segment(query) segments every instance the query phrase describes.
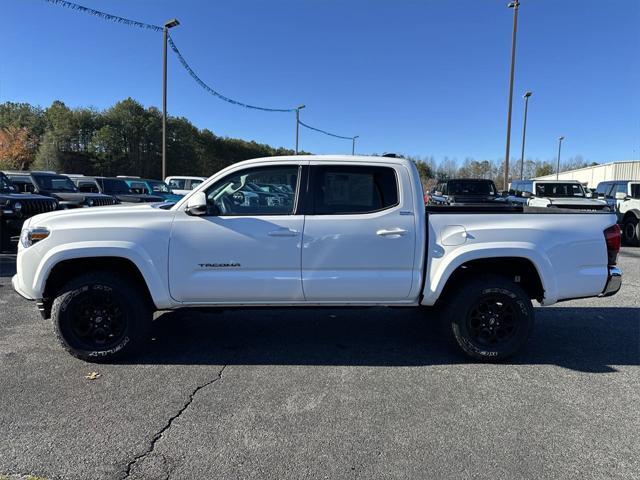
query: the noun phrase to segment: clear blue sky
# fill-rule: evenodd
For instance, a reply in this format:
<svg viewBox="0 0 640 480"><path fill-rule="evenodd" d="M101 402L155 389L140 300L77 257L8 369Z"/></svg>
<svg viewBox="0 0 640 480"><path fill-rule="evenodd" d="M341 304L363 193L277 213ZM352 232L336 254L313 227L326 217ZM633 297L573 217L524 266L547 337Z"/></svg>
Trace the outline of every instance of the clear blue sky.
<svg viewBox="0 0 640 480"><path fill-rule="evenodd" d="M302 121L347 136L360 135L358 150L363 153L394 151L405 154L496 159L504 157L508 77L512 15L504 0L270 0L182 1L156 0L82 0L79 4L158 25L175 16L183 23L172 32L178 47L201 77L224 94L248 103L287 108L305 102ZM557 136L564 135L563 158L579 155L590 161L604 162L640 157L640 0L521 0L511 155L519 158L523 110L522 93L528 89L534 92L530 101L527 152L528 158L551 159L556 155ZM0 59L0 101L23 101L46 106L57 98L72 106L107 107L129 95L147 105L161 106L161 34L116 24L37 0L2 0L3 44ZM188 117L196 126L224 135L293 148L294 114L255 112L224 103L202 91L170 54L169 71L169 114ZM351 144L302 129L301 148L318 153L349 153Z"/></svg>

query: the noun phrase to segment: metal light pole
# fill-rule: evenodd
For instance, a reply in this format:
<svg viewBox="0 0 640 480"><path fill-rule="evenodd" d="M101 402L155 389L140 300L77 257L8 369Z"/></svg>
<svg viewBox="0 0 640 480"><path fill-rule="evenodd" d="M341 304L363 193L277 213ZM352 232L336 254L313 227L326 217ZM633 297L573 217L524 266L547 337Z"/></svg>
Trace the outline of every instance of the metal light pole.
<svg viewBox="0 0 640 480"><path fill-rule="evenodd" d="M564 136L560 136L558 139L558 154L557 163L556 180L560 179L559 178L560 158L561 152L561 148L562 142L565 138Z"/></svg>
<svg viewBox="0 0 640 480"><path fill-rule="evenodd" d="M523 174L524 156L525 148L526 130L527 122L528 102L529 98L533 93L530 91L526 91L523 97L525 100L524 121L523 125L522 148L521 152L520 171L520 179L523 180Z"/></svg>
<svg viewBox="0 0 640 480"><path fill-rule="evenodd" d="M357 135L353 137L352 138L352 156L356 155L355 154L355 147L356 139L360 137Z"/></svg>
<svg viewBox="0 0 640 480"><path fill-rule="evenodd" d="M172 19L164 23L163 34L163 106L162 129L162 180L166 179L166 134L167 112L166 106L167 102L167 45L168 31L169 29L179 25L179 21L176 19Z"/></svg>
<svg viewBox="0 0 640 480"><path fill-rule="evenodd" d="M517 26L518 12L520 4L518 0L516 0L509 3L508 7L514 10L512 39L511 58L509 93L507 126L506 150L505 161L504 180L503 187L505 190L508 188L509 168L510 144L511 123L512 109L513 87L515 62Z"/></svg>
<svg viewBox="0 0 640 480"><path fill-rule="evenodd" d="M297 156L299 149L299 118L300 110L306 107L303 103L295 109L296 111L296 134L295 149L295 153Z"/></svg>

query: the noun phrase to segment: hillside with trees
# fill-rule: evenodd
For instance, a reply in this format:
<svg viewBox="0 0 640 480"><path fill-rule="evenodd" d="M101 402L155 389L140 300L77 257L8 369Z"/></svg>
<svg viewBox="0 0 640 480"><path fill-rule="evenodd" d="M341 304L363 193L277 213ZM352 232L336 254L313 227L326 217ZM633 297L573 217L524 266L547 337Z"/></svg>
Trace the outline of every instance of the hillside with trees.
<svg viewBox="0 0 640 480"><path fill-rule="evenodd" d="M6 102L0 105L0 169L34 169L97 175L135 175L154 178L161 177L162 112L154 107L146 108L135 100L128 98L103 111L87 108L70 109L62 101L55 101L45 109L25 103ZM168 174L196 175L209 175L235 162L256 157L293 154L292 150L236 139L217 136L208 129L199 129L184 117L168 117L167 168Z"/></svg>
<svg viewBox="0 0 640 480"><path fill-rule="evenodd" d="M54 101L47 109L25 103L6 102L0 105L0 170L18 170L33 169L92 175L133 175L160 179L161 164L162 112L155 107L145 107L134 99L128 98L103 111L90 108L70 108L60 101ZM168 117L167 174L208 176L229 165L242 160L259 157L294 154L292 150L244 140L218 136L208 129L199 129L184 117ZM445 157L439 162L432 157L409 157L417 163L425 188L434 185L436 181L456 177L493 179L499 187L503 184L504 161L465 159L461 164L455 158ZM527 159L524 166L524 178L549 174L555 171L553 162ZM563 164L563 169L578 168L589 165L580 157L574 157ZM519 161L511 158L512 176L519 178Z"/></svg>

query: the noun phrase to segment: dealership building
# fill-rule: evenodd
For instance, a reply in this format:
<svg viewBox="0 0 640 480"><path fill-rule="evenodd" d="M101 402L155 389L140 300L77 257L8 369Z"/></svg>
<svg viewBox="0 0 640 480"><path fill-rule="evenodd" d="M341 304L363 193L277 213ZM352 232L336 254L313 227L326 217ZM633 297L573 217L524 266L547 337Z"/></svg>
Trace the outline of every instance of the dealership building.
<svg viewBox="0 0 640 480"><path fill-rule="evenodd" d="M534 180L555 180L556 178L560 180L577 180L583 184L590 188L595 188L599 182L613 180L625 180L640 181L640 160L634 161L622 161L614 162L561 172L556 177L555 173L550 175L535 177Z"/></svg>

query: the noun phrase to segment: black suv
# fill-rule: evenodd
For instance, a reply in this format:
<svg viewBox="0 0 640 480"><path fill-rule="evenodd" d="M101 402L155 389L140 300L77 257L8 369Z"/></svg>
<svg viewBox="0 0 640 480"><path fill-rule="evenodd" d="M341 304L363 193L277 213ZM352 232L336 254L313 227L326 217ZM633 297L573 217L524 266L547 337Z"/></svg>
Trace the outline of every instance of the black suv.
<svg viewBox="0 0 640 480"><path fill-rule="evenodd" d="M122 203L136 203L165 202L162 196L143 193L138 193L134 192L125 180L121 178L105 177L89 177L81 175L75 175L70 177L81 192L98 192L114 196Z"/></svg>
<svg viewBox="0 0 640 480"><path fill-rule="evenodd" d="M0 171L0 251L14 251L23 224L25 220L35 215L56 210L58 207L58 202L54 199L43 196L31 194L20 194L17 189L4 174Z"/></svg>
<svg viewBox="0 0 640 480"><path fill-rule="evenodd" d="M505 205L509 203L505 197L499 193L493 181L486 179L452 179L439 184L430 191L428 198L428 204L433 205L483 205L488 204L501 205Z"/></svg>
<svg viewBox="0 0 640 480"><path fill-rule="evenodd" d="M115 197L98 193L88 193L80 192L69 177L51 172L37 172L5 172L11 181L18 190L25 193L34 193L54 198L58 201L60 209L113 205L120 203Z"/></svg>

